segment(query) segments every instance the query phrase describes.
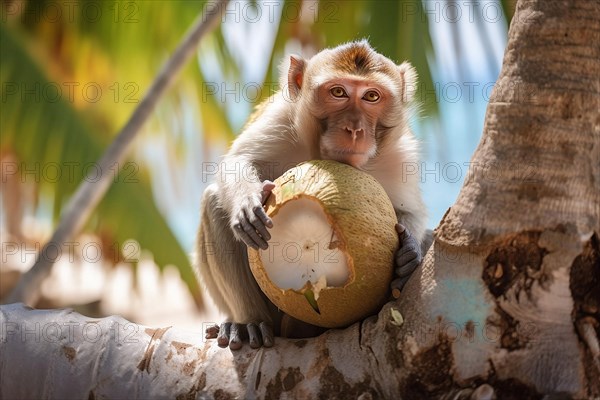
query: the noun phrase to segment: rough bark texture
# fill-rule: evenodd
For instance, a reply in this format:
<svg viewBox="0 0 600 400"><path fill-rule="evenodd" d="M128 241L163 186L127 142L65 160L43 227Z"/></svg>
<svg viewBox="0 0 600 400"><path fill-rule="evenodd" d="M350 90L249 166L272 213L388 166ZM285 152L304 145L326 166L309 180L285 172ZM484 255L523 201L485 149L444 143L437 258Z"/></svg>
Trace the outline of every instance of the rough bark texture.
<svg viewBox="0 0 600 400"><path fill-rule="evenodd" d="M473 170L458 199L439 226L434 244L397 302L387 304L378 315L343 330L332 330L311 340L277 340L274 349L228 351L194 336L168 330L138 330L133 345L108 340L91 347L85 340L38 343L23 335L23 324L73 321L83 330L83 316L28 310L16 305L2 307L1 326L12 328L3 330L0 363L2 397L47 397L72 396L145 398L150 397L205 398L406 398L481 399L540 398L545 394L565 394L577 398L600 397L600 369L598 335L600 284L599 230L600 144L600 4L596 1L557 1L533 0L520 2L511 25L503 69L489 106L483 138L473 158ZM58 360L49 368L36 368L33 364L51 359ZM76 361L89 365L90 374L70 366ZM125 321L113 319L107 326L125 326ZM392 309L401 312L405 323L401 324Z"/></svg>
<svg viewBox="0 0 600 400"><path fill-rule="evenodd" d="M474 373L521 385L540 393L565 392L581 397L600 395L599 365L597 345L600 289L598 247L600 219L600 4L595 1L553 1L520 1L511 28L502 71L488 107L483 138L474 156L470 179L466 182L455 205L449 210L437 230L435 247L467 259L472 267L463 272L483 280L489 309L483 323L500 329L499 341L485 346L485 355L476 356L473 348L457 353L472 366L456 366L454 378L472 378ZM455 267L451 261L435 262L436 272ZM474 357L482 361L476 368L472 368Z"/></svg>
<svg viewBox="0 0 600 400"><path fill-rule="evenodd" d="M472 179L466 182L457 201L439 227L439 239L448 244L458 246L486 244L508 233L572 224L578 232L588 234L598 229L599 209L600 144L599 82L600 70L600 9L597 1L551 1L520 1L511 28L502 70L488 106L483 138L473 158Z"/></svg>

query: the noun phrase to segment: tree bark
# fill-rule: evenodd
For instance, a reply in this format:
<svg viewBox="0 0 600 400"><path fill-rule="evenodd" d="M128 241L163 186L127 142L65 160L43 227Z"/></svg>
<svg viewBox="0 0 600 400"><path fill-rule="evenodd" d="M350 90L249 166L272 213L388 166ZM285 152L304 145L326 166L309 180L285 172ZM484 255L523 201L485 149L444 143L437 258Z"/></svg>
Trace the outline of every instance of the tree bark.
<svg viewBox="0 0 600 400"><path fill-rule="evenodd" d="M83 335L86 318L56 311L31 311L16 305L2 307L2 346L0 360L3 397L24 396L230 398L441 398L445 399L540 398L545 394L564 394L577 398L600 397L600 367L598 343L600 284L600 190L600 4L596 1L520 0L511 25L503 68L489 104L483 136L473 158L471 171L455 205L445 214L423 264L408 283L400 300L386 304L379 314L343 330L331 330L312 340L276 340L275 348L234 352L219 349L214 342L203 343L199 337L170 330L138 330L131 345L104 338L102 344L88 345ZM57 321L62 326L71 320L80 331L79 341L36 342L24 333L27 324L39 322L41 327ZM94 324L121 329L127 321L112 318ZM72 366L75 361L89 366L88 372Z"/></svg>
<svg viewBox="0 0 600 400"><path fill-rule="evenodd" d="M510 31L501 74L488 107L483 137L473 157L471 174L456 202L437 228L436 248L467 262L455 264L450 261L435 262L435 273L452 269L476 279L481 291L480 304L487 304L485 319L478 319L479 323L498 327L501 333L497 344L486 343L478 357L474 345L453 354L458 362L453 374L456 381L471 378L476 369L479 375L491 374L496 379L517 381L541 393L564 392L583 397L600 394L600 367L598 347L598 304L600 297L600 268L598 238L600 215L600 8L599 2L539 1L521 1L518 6ZM473 359L480 359L479 367L473 368Z"/></svg>

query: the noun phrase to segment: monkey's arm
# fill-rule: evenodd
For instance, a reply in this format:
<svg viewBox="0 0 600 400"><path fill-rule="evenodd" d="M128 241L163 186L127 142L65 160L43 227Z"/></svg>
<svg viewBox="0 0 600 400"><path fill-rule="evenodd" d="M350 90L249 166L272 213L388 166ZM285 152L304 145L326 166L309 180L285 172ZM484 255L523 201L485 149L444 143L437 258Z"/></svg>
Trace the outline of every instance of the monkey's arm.
<svg viewBox="0 0 600 400"><path fill-rule="evenodd" d="M269 181L274 178L270 172L268 164L259 160L273 160L276 154L269 151L274 144L276 138L270 137L264 133L268 130L260 120L249 125L237 138L221 164L219 187L222 192L222 206L229 216L229 225L236 239L255 249L267 249L268 241L271 237L267 228L272 227L272 221L266 214L263 208L263 202L274 186Z"/></svg>
<svg viewBox="0 0 600 400"><path fill-rule="evenodd" d="M269 181L274 179L282 173L281 169L299 152L286 124L290 122L285 117L289 114L281 109L291 106L286 102L281 103L275 100L260 107L243 131L234 142L230 150L225 157L222 164L219 185L223 193L223 206L230 217L230 227L238 240L255 249L267 249L270 235L267 229L272 227L272 221L266 214L262 206L264 201L274 186Z"/></svg>

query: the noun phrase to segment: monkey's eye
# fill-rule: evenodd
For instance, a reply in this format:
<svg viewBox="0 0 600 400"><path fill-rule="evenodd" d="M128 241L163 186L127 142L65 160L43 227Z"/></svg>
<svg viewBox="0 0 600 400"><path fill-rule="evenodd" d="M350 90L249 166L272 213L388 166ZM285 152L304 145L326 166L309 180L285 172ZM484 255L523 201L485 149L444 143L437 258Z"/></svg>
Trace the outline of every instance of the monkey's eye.
<svg viewBox="0 0 600 400"><path fill-rule="evenodd" d="M333 96L337 98L348 97L345 91L342 87L336 86L338 87L333 87L330 91Z"/></svg>
<svg viewBox="0 0 600 400"><path fill-rule="evenodd" d="M369 102L377 102L375 101L379 100L380 96L378 92L371 90L364 94L363 99Z"/></svg>

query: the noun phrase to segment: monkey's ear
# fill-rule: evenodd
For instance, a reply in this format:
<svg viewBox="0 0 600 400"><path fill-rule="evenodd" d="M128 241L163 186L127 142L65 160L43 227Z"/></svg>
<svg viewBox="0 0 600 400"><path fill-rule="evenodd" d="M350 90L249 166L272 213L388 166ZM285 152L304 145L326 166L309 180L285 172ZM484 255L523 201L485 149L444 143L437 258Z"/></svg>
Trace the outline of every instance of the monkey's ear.
<svg viewBox="0 0 600 400"><path fill-rule="evenodd" d="M398 66L402 83L401 98L403 102L410 102L413 98L416 92L417 88L417 74L415 69L409 62L404 62Z"/></svg>
<svg viewBox="0 0 600 400"><path fill-rule="evenodd" d="M300 92L301 87L302 87L304 71L306 63L305 60L300 57L295 55L291 55L288 73L288 89L291 99L296 99Z"/></svg>

